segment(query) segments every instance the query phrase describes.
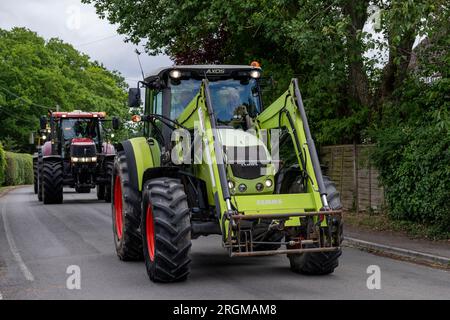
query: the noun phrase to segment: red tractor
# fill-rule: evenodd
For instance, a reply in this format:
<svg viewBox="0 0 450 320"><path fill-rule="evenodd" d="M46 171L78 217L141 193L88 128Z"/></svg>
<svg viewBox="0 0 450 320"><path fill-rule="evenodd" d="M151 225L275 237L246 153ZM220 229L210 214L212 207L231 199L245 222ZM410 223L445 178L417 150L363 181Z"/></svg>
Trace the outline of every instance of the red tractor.
<svg viewBox="0 0 450 320"><path fill-rule="evenodd" d="M108 140L108 131L104 125L106 114L102 112L84 112L76 110L72 112L49 112L49 119L43 115L40 120L41 132L46 134L46 141L38 150L34 157L35 169L36 190L39 200L46 204L63 203L63 186L74 188L79 193L89 193L92 188L97 188L97 196L99 200L111 201L111 176L114 162L115 150L113 146ZM112 129L118 129L119 121L115 116L112 120Z"/></svg>

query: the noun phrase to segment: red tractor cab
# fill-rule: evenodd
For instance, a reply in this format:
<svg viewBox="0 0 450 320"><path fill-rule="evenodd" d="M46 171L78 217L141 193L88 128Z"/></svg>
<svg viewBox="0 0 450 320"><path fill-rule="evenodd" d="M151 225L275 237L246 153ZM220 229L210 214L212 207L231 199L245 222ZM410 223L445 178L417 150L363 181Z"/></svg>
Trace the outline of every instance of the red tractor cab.
<svg viewBox="0 0 450 320"><path fill-rule="evenodd" d="M111 198L111 177L115 153L113 145L109 142L108 131L103 124L107 121L105 112L85 112L76 110L71 112L49 112L49 122L41 117L41 129L48 133L47 140L38 151L36 162L37 190L38 198L46 204L53 203L62 203L63 197L63 186L74 188L79 193L89 193L92 188L97 188L98 199L109 202ZM119 125L118 119L113 117L112 128L117 129Z"/></svg>

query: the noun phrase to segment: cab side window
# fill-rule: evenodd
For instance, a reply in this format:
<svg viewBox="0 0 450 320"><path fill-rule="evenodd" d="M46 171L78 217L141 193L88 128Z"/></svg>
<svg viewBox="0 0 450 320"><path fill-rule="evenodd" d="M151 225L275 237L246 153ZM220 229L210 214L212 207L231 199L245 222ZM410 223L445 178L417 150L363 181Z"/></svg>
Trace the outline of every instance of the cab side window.
<svg viewBox="0 0 450 320"><path fill-rule="evenodd" d="M152 112L153 110L153 113L162 115L162 93L161 91L154 94Z"/></svg>
<svg viewBox="0 0 450 320"><path fill-rule="evenodd" d="M153 95L153 99L151 109L151 113L162 115L162 91L158 92L154 92ZM155 120L154 123L150 123L150 136L156 138L160 143L161 137L161 133L162 125L159 120Z"/></svg>

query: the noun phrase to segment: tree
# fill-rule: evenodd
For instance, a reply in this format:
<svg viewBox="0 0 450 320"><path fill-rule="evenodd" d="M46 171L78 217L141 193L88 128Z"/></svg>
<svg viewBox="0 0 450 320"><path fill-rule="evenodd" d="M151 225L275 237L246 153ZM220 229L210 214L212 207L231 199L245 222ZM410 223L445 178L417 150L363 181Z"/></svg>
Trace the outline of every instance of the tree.
<svg viewBox="0 0 450 320"><path fill-rule="evenodd" d="M21 28L15 28L10 31L0 29L0 138L7 149L19 151L29 151L29 134L37 130L40 116L47 113L48 109L56 110L57 104L62 111L70 111L76 109L87 111L105 111L110 115L123 116L127 114L126 101L126 84L118 72L111 72L99 63L90 61L88 56L80 53L69 44L65 43L58 39L45 40L32 31Z"/></svg>
<svg viewBox="0 0 450 320"><path fill-rule="evenodd" d="M147 0L138 1L110 0L82 0L86 3L93 3L101 17L119 25L118 32L128 35L130 41L138 43L142 38L148 39L145 47L150 54L166 53L178 63L247 63L254 59L262 61L264 69L272 72L276 82L285 83L285 79L295 75L299 77L309 113L316 128L315 132L320 142L328 143L362 141L366 136L366 126L378 127L382 121L383 113L382 104L394 99L393 93L406 79L413 46L417 36L428 33L437 21L445 21L445 14L449 9L448 1L441 0L402 1L398 0L358 0L232 0L224 2L220 0L157 1ZM378 8L380 20L378 31L385 37L381 40L364 31L364 26L369 22L369 9ZM380 56L366 56L369 49L388 54L387 62L380 69ZM279 86L278 92L285 89Z"/></svg>

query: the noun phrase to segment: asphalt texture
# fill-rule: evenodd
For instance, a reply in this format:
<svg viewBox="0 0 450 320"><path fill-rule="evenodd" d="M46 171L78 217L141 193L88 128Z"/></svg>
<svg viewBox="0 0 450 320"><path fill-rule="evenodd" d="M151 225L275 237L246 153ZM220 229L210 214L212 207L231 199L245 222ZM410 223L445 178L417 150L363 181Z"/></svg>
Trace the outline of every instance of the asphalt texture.
<svg viewBox="0 0 450 320"><path fill-rule="evenodd" d="M234 299L450 299L450 272L378 256L351 248L344 248L339 267L329 276L306 276L290 272L288 259L284 256L241 258L230 258L222 247L219 236L202 237L193 241L191 256L191 274L186 282L171 284L154 284L148 279L143 262L123 262L118 259L114 250L110 205L96 199L94 190L89 194L78 194L68 188L64 195L64 203L60 205L44 205L38 201L31 187L23 187L11 191L0 199L0 299ZM379 266L381 289L368 289L367 282L370 275L366 270L374 270L372 266Z"/></svg>

